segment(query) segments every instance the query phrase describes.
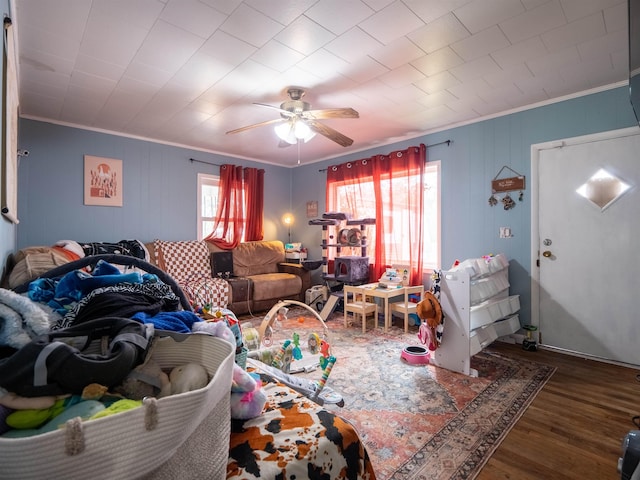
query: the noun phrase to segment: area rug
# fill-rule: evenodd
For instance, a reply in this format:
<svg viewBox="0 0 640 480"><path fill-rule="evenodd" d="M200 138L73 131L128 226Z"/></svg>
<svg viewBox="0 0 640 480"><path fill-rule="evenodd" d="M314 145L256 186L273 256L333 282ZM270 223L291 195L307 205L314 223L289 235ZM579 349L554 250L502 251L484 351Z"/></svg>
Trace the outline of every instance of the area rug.
<svg viewBox="0 0 640 480"><path fill-rule="evenodd" d="M362 334L361 323L344 327L342 313L334 313L327 322L331 352L337 359L326 384L344 397L344 406L324 405L355 425L365 444L379 480L458 479L473 479L554 372L553 367L520 359L514 360L488 348L472 358L472 365L479 373L477 379L430 365L409 365L399 356L406 345L421 345L416 334L416 327L406 335L401 327L392 326L386 334L381 327L374 330L371 318L366 332ZM321 323L302 308L289 309L288 319L275 325L274 340L278 342L293 338L294 331L304 340L312 331L322 335ZM320 370L301 375L320 380ZM253 319L252 325L257 327L261 320Z"/></svg>

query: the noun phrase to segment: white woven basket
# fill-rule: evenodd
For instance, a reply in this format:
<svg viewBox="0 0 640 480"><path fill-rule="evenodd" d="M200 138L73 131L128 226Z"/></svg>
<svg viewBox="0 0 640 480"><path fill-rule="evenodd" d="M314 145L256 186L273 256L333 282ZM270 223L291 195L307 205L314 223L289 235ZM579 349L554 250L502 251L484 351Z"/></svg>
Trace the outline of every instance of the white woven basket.
<svg viewBox="0 0 640 480"><path fill-rule="evenodd" d="M0 479L26 479L105 480L142 478L149 479L167 479L198 478L223 479L226 475L230 429L230 397L235 349L231 344L219 338L204 334L188 334L182 342L170 337L155 338L154 357L163 369L191 362L203 364L212 378L205 388L156 400L145 400L143 407L99 419L79 423L71 420L60 430L26 438L0 438ZM72 448L69 443L72 427L79 424L81 431L74 434ZM78 454L69 453L74 449L82 450Z"/></svg>

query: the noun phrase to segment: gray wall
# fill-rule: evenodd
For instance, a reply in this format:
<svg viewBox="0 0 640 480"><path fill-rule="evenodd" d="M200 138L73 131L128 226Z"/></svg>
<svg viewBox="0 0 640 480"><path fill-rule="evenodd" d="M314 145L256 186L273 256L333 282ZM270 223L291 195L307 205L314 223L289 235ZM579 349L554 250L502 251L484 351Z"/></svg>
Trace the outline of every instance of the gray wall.
<svg viewBox="0 0 640 480"><path fill-rule="evenodd" d="M280 222L281 215L290 209L297 219L292 228L292 240L301 242L310 249L310 259L320 259L321 227L307 225L306 202L316 200L321 214L325 209L324 173L318 171L330 165L404 148L421 143L430 144L451 140L451 146L441 145L428 149L428 158L442 161L442 268L448 269L454 260L503 252L511 259L510 276L512 294L521 294L521 321L528 323L530 316L530 189L524 191L524 201L511 210L489 206L490 183L504 164L530 178L530 145L537 143L637 125L628 100L628 88L622 87L611 90L456 128L373 150L344 156L333 160L302 165L293 169L282 168L225 158L216 155L29 120L20 121L20 146L32 152L19 166L19 212L21 220L18 230L17 249L29 245L48 245L58 240L107 241L135 238L147 241L156 238L175 240L196 238L196 176L198 172L218 173L217 167L188 162L190 157L217 163L231 163L265 168L265 239L287 239L287 232ZM83 206L82 178L84 154L123 159L124 169L124 208ZM514 238L499 239L499 226L511 226ZM0 229L0 237L11 236L11 228L5 222Z"/></svg>

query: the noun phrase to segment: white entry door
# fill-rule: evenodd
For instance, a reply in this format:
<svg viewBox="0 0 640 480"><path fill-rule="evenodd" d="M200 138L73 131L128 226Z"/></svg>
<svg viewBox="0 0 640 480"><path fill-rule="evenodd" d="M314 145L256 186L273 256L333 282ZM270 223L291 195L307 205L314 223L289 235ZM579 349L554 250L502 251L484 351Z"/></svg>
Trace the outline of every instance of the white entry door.
<svg viewBox="0 0 640 480"><path fill-rule="evenodd" d="M532 146L532 244L533 256L532 323L539 326L540 344L619 362L640 365L640 129L632 128ZM631 186L625 193L607 205L619 190L616 178ZM598 171L610 173L615 179L592 179ZM576 192L583 185L583 189L596 204Z"/></svg>

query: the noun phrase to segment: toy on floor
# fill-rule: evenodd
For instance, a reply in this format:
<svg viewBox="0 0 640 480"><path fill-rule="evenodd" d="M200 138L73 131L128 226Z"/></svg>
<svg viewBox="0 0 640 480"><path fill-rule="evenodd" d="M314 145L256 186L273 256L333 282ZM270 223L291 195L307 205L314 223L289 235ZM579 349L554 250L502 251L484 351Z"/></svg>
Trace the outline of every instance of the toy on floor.
<svg viewBox="0 0 640 480"><path fill-rule="evenodd" d="M295 362L291 362L290 369L286 369L287 355L291 357L303 356L300 346L300 339L297 333L292 334L293 339L286 339L278 350L272 362L255 361L255 357L263 359L259 352L249 352L248 364L286 384L320 404L333 403L342 406L344 402L341 395L325 386L336 359L331 353L330 344L326 339L328 335L328 328L320 315L312 308L304 303L293 300L282 300L272 307L264 318L258 330L262 345L269 346L273 344L274 328L274 322L280 324L287 319L286 315L288 311L285 305L296 305L306 309L319 321L323 328L322 337L314 332L308 337L309 356L304 359L295 361L305 365L298 370ZM319 365L322 369L322 376L318 382L303 378L297 378L289 374L289 371L302 371L309 372L315 369ZM318 355L318 360L315 359L314 355Z"/></svg>
<svg viewBox="0 0 640 480"><path fill-rule="evenodd" d="M231 390L231 418L236 419L244 420L256 417L261 414L267 399L266 395L262 389L260 380L253 377L253 375L246 371L236 364L234 365L232 389Z"/></svg>

